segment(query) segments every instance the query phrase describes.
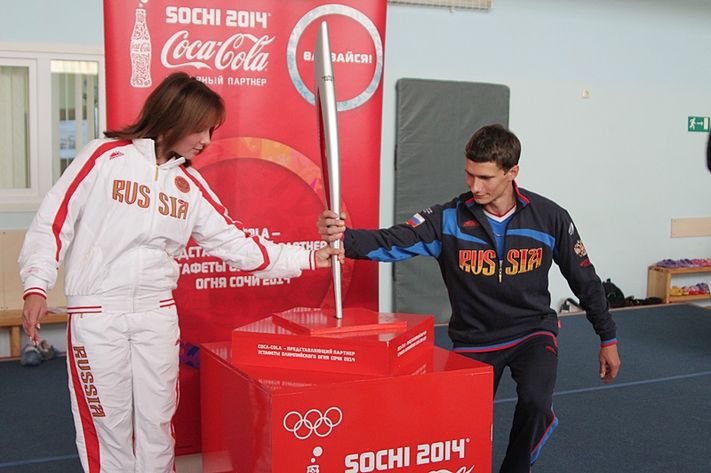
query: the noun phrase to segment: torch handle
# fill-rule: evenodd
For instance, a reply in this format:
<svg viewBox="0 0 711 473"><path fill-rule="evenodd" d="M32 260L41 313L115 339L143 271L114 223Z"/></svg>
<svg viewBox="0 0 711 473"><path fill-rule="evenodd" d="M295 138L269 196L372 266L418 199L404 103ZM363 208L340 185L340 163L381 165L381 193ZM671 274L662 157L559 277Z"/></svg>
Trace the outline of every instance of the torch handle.
<svg viewBox="0 0 711 473"><path fill-rule="evenodd" d="M337 255L332 255L332 265L333 281L335 305L335 319L343 319L342 299L341 280L341 265ZM330 244L334 248L340 248L340 241L335 241Z"/></svg>

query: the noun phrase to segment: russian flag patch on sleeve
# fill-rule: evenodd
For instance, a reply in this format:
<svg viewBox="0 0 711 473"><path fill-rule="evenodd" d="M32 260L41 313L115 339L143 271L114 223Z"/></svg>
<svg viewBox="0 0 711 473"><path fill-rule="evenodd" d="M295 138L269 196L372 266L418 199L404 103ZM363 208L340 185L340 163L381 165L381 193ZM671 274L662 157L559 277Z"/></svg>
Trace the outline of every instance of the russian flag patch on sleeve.
<svg viewBox="0 0 711 473"><path fill-rule="evenodd" d="M426 220L418 213L417 213L408 219L406 223L413 228L418 226L424 222Z"/></svg>

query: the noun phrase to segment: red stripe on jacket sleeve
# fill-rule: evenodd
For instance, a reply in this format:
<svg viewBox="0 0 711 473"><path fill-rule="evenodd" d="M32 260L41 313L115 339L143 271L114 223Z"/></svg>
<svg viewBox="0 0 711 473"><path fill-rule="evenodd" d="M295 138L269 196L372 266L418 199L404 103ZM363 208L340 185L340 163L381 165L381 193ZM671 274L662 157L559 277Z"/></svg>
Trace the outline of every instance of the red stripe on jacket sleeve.
<svg viewBox="0 0 711 473"><path fill-rule="evenodd" d="M253 236L252 239L261 251L264 260L263 264L256 268L249 271L258 271L266 269L267 266L269 266L270 261L268 253L266 249L257 236Z"/></svg>
<svg viewBox="0 0 711 473"><path fill-rule="evenodd" d="M227 216L227 209L216 200L215 200L200 181L183 167L180 167L181 171L193 182L200 191L204 197L222 217L228 225L232 225L236 228L244 233L244 231L237 223ZM259 249L263 257L263 263L257 267L248 271L259 271L264 269L270 265L270 259L268 253L264 245L260 242L258 237L253 236L252 239Z"/></svg>
<svg viewBox="0 0 711 473"><path fill-rule="evenodd" d="M103 144L95 150L74 179L68 188L60 205L52 225L52 229L57 246L55 259L59 263L62 244L61 239L61 230L66 220L70 201L79 186L93 169L99 157L108 151L114 148L127 145L131 143L130 141L114 141Z"/></svg>
<svg viewBox="0 0 711 473"><path fill-rule="evenodd" d="M213 198L202 183L183 167L181 165L180 169L196 186L201 192L203 196L215 209L223 218L229 225L234 225L241 230L232 219L227 216L227 212L226 208Z"/></svg>
<svg viewBox="0 0 711 473"><path fill-rule="evenodd" d="M47 299L47 295L46 291L42 288L38 287L32 287L27 289L26 289L23 294L23 300L27 298L30 295L39 295L45 299Z"/></svg>

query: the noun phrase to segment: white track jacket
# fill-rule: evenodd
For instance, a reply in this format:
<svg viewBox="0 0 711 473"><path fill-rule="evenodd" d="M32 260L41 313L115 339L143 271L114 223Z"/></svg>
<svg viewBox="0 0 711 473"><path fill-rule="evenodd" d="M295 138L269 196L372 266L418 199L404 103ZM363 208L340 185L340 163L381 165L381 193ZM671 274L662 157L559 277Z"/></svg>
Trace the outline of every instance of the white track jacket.
<svg viewBox="0 0 711 473"><path fill-rule="evenodd" d="M69 308L83 308L75 312L99 312L103 309L135 311L158 308L170 299L179 274L178 265L174 258L180 255L191 236L209 254L220 258L242 270L255 272L261 277L297 277L302 270L315 268L315 253L293 245L277 244L247 234L228 215L226 210L197 171L183 166L184 158L174 159L160 166L156 164L154 141L149 139L126 141L99 139L91 142L81 151L43 201L27 233L19 258L22 279L26 296L33 293L43 295L54 286L60 262L65 261L65 290Z"/></svg>

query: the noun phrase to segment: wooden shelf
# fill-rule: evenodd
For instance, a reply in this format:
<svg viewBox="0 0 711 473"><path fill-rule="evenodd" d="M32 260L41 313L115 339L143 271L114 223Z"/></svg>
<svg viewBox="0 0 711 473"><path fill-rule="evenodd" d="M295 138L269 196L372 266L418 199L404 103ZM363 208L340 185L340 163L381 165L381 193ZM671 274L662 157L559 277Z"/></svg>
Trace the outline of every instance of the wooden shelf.
<svg viewBox="0 0 711 473"><path fill-rule="evenodd" d="M671 268L655 266L650 266L649 269L661 272L667 272L671 274L701 273L707 272L711 272L711 266L695 267Z"/></svg>
<svg viewBox="0 0 711 473"><path fill-rule="evenodd" d="M703 300L711 298L711 294L703 294L701 295L694 295L672 296L668 297L670 303L677 303Z"/></svg>
<svg viewBox="0 0 711 473"><path fill-rule="evenodd" d="M661 267L653 265L648 267L647 297L656 297L661 298L664 303L674 303L696 301L711 299L711 294L674 296L671 295L672 280L672 276L677 275L684 275L700 273L711 273L711 266L674 268Z"/></svg>

